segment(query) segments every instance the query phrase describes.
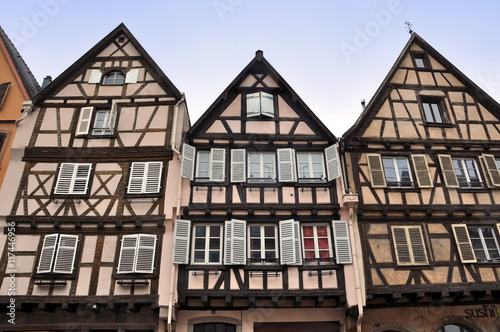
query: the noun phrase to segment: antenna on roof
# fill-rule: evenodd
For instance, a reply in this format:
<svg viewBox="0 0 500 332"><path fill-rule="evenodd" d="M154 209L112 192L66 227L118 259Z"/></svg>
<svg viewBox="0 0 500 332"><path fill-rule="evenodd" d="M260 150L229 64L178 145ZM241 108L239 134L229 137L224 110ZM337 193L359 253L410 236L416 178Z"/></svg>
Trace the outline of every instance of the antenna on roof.
<svg viewBox="0 0 500 332"><path fill-rule="evenodd" d="M410 28L412 28L412 23L408 21L406 21L405 24L407 27L408 33L413 34L414 31Z"/></svg>

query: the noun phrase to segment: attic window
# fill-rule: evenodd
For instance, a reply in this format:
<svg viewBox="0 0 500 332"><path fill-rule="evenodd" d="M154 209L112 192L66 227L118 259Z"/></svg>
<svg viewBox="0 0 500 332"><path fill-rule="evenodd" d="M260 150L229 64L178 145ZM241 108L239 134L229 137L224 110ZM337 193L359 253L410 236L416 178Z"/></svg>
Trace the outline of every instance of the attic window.
<svg viewBox="0 0 500 332"><path fill-rule="evenodd" d="M2 107L7 95L7 93L11 83L9 82L5 83L1 83L0 86L0 108Z"/></svg>
<svg viewBox="0 0 500 332"><path fill-rule="evenodd" d="M429 68L429 66L427 58L425 53L419 52L417 53L413 53L413 56L415 67L421 69Z"/></svg>
<svg viewBox="0 0 500 332"><path fill-rule="evenodd" d="M102 85L123 85L125 80L125 75L120 71L112 71L108 73L104 77Z"/></svg>
<svg viewBox="0 0 500 332"><path fill-rule="evenodd" d="M450 123L448 114L446 110L443 98L435 97L421 97L421 105L423 112L424 118L427 124L446 124Z"/></svg>
<svg viewBox="0 0 500 332"><path fill-rule="evenodd" d="M120 44L125 42L125 38L126 37L122 36L118 38L118 43L120 43Z"/></svg>
<svg viewBox="0 0 500 332"><path fill-rule="evenodd" d="M255 117L260 115L264 115L270 117L274 117L274 99L272 94L261 91L253 93L249 93L246 95L246 99L247 117Z"/></svg>

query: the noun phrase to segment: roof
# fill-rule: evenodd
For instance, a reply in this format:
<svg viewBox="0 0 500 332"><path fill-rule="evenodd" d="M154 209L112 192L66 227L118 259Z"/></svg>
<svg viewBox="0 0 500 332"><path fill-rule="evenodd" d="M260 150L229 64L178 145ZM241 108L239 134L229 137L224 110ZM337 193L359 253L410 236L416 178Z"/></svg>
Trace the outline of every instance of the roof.
<svg viewBox="0 0 500 332"><path fill-rule="evenodd" d="M21 80L28 94L29 98L32 98L40 89L40 87L34 76L29 68L14 45L0 25L0 38L8 52L10 57Z"/></svg>

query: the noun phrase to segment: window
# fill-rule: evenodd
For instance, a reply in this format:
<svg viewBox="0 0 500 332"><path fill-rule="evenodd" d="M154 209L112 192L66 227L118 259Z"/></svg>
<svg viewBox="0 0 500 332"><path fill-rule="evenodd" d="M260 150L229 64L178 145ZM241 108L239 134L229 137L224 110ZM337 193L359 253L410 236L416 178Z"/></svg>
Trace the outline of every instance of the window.
<svg viewBox="0 0 500 332"><path fill-rule="evenodd" d="M163 165L163 162L133 162L131 166L130 175L128 184L127 189L127 194L156 194L160 192L161 184L161 177Z"/></svg>
<svg viewBox="0 0 500 332"><path fill-rule="evenodd" d="M302 234L303 246L304 260L306 264L327 263L331 263L333 255L331 246L329 225L309 225L307 226L302 226Z"/></svg>
<svg viewBox="0 0 500 332"><path fill-rule="evenodd" d="M221 264L222 236L222 225L194 225L192 263L195 264Z"/></svg>
<svg viewBox="0 0 500 332"><path fill-rule="evenodd" d="M263 115L270 117L274 117L274 99L272 94L260 91L261 92L250 93L246 95L246 99L247 117L253 117Z"/></svg>
<svg viewBox="0 0 500 332"><path fill-rule="evenodd" d="M5 100L11 83L9 82L5 82L7 83L0 83L0 109L1 109Z"/></svg>
<svg viewBox="0 0 500 332"><path fill-rule="evenodd" d="M391 226L397 262L398 265L427 265L428 261L421 228L420 226Z"/></svg>
<svg viewBox="0 0 500 332"><path fill-rule="evenodd" d="M144 234L134 234L132 235L124 235L121 240L120 256L117 271L118 274L129 273L153 273L154 269L154 261L156 246L156 235Z"/></svg>
<svg viewBox="0 0 500 332"><path fill-rule="evenodd" d="M69 195L83 195L87 194L89 187L90 174L92 169L92 163L62 163L59 168L59 171L57 179L54 190L54 194Z"/></svg>
<svg viewBox="0 0 500 332"><path fill-rule="evenodd" d="M496 159L495 156L487 154L483 154L479 156L480 164L482 168L486 183L489 188L496 188L500 187L500 159Z"/></svg>
<svg viewBox="0 0 500 332"><path fill-rule="evenodd" d="M422 98L421 103L423 111L425 121L428 123L441 124L445 123L449 123L447 112L445 111L443 99L439 98Z"/></svg>
<svg viewBox="0 0 500 332"><path fill-rule="evenodd" d="M225 169L226 149L222 148L213 148L208 151L200 151L196 154L196 148L185 143L183 147L181 165L181 177L187 178L191 180L218 182L225 182ZM196 174L195 171L195 165L196 167Z"/></svg>
<svg viewBox="0 0 500 332"><path fill-rule="evenodd" d="M413 187L413 182L409 165L408 159L405 157L383 157L382 160L383 162L384 172L388 188L389 187Z"/></svg>
<svg viewBox="0 0 500 332"><path fill-rule="evenodd" d="M461 224L453 224L452 228L455 239L461 260L464 263L489 262L497 262L500 257L500 250L496 234L493 226L476 226ZM500 230L500 223L495 226Z"/></svg>
<svg viewBox="0 0 500 332"><path fill-rule="evenodd" d="M249 237L249 262L254 263L276 263L278 258L277 255L277 250L278 246L277 239L277 230L276 226L272 225L252 225L248 227Z"/></svg>
<svg viewBox="0 0 500 332"><path fill-rule="evenodd" d="M198 152L197 153L197 162L196 179L199 180L203 180L208 181L210 177L210 151L200 151Z"/></svg>
<svg viewBox="0 0 500 332"><path fill-rule="evenodd" d="M275 174L275 154L267 152L252 152L248 154L248 182L275 182L276 175Z"/></svg>
<svg viewBox="0 0 500 332"><path fill-rule="evenodd" d="M298 178L299 182L325 182L326 180L324 165L323 160L323 154L320 152L297 152L298 174Z"/></svg>
<svg viewBox="0 0 500 332"><path fill-rule="evenodd" d="M84 136L89 134L95 137L114 135L116 122L118 105L113 101L110 109L97 109L94 107L85 107L81 108L75 134L77 136Z"/></svg>
<svg viewBox="0 0 500 332"><path fill-rule="evenodd" d="M44 238L39 261L37 268L37 273L48 273L69 274L73 273L78 239L78 235L56 234L47 234Z"/></svg>
<svg viewBox="0 0 500 332"><path fill-rule="evenodd" d="M415 67L421 69L425 68L429 68L429 67L426 55L425 53L413 53L413 57L415 65Z"/></svg>
<svg viewBox="0 0 500 332"><path fill-rule="evenodd" d="M452 158L453 165L454 169L460 188L482 188L483 186L477 165L474 159L470 158Z"/></svg>
<svg viewBox="0 0 500 332"><path fill-rule="evenodd" d="M105 85L123 85L125 81L125 75L120 71L111 71L105 75L102 84Z"/></svg>

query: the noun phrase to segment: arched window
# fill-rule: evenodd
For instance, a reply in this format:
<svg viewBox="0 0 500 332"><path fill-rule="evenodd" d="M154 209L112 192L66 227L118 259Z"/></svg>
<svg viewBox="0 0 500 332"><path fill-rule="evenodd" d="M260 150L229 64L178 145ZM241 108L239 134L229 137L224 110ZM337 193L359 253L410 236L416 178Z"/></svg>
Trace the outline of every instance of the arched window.
<svg viewBox="0 0 500 332"><path fill-rule="evenodd" d="M438 331L441 332L476 332L466 327L459 325L451 324L443 327Z"/></svg>
<svg viewBox="0 0 500 332"><path fill-rule="evenodd" d="M118 71L112 71L108 73L104 77L102 85L123 85L125 80L125 76L122 72Z"/></svg>
<svg viewBox="0 0 500 332"><path fill-rule="evenodd" d="M198 324L194 325L193 332L235 332L236 330L236 326L232 324L220 323L201 323L203 324Z"/></svg>

